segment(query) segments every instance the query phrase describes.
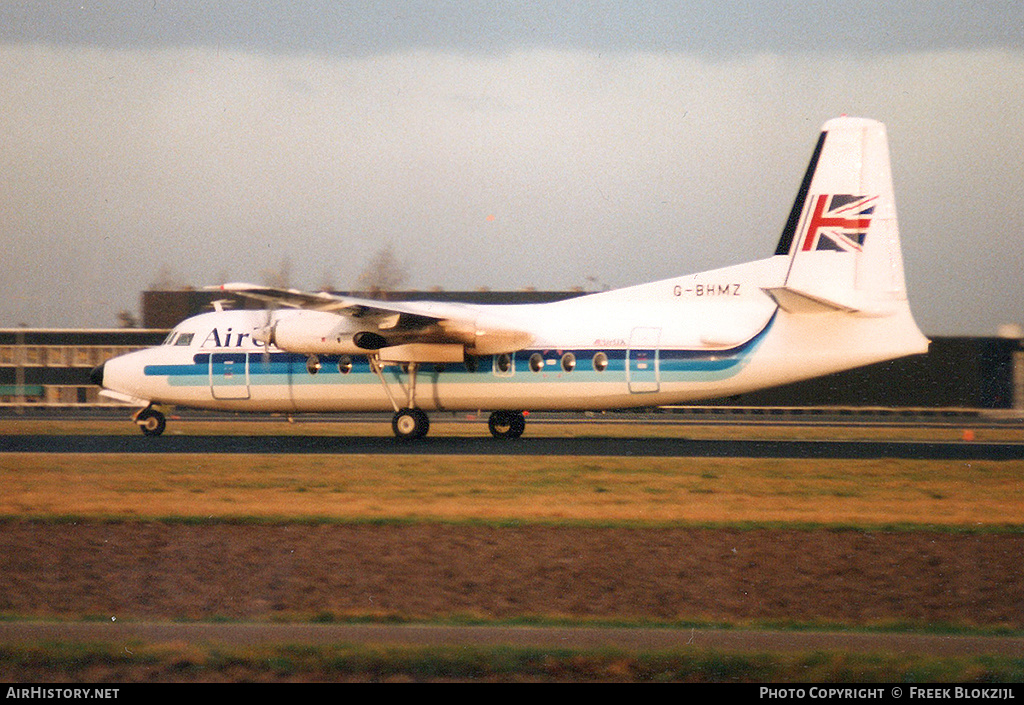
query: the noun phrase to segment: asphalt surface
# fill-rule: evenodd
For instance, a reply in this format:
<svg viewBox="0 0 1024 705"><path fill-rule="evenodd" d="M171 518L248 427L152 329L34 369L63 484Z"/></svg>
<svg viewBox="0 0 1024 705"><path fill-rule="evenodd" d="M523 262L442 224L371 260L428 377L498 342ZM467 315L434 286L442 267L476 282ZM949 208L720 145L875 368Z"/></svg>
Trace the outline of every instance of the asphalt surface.
<svg viewBox="0 0 1024 705"><path fill-rule="evenodd" d="M684 438L623 438L589 437L564 438L524 437L513 441L492 439L488 437L429 437L415 441L402 441L391 437L235 435L167 435L156 437L137 435L0 435L0 453L163 453L330 454L515 455L553 455L635 457L724 457L856 459L889 458L935 460L1024 460L1024 442L829 440L692 440Z"/></svg>

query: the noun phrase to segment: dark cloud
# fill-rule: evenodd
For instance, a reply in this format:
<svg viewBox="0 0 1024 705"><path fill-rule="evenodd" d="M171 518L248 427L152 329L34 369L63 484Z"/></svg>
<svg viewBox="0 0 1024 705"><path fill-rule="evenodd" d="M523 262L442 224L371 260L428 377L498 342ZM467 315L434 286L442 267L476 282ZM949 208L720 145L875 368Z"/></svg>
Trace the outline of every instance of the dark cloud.
<svg viewBox="0 0 1024 705"><path fill-rule="evenodd" d="M1024 89L1024 5L934 3L543 2L492 4L480 2L79 2L0 3L0 92L12 98L0 116L0 173L4 173L1 277L10 293L0 304L0 324L110 325L164 269L195 285L256 278L286 257L294 264L295 286L315 287L328 271L337 286L349 286L380 243L392 242L410 266L413 287L561 288L596 278L614 287L761 258L775 245L820 122L843 112L877 118L889 124L910 294L918 321L929 334L992 333L1001 322L1019 322L1024 303L1020 280L1018 209L1024 194L1024 109L1019 98Z"/></svg>
<svg viewBox="0 0 1024 705"><path fill-rule="evenodd" d="M323 53L348 57L415 49L473 52L500 52L524 48L550 48L613 51L691 52L715 57L741 53L836 52L881 52L1024 46L1024 3L915 2L807 1L722 2L718 0L628 3L612 0L500 3L465 0L387 0L349 3L332 0L260 2L96 2L81 0L77 2L7 3L0 7L0 41L92 45L106 48L203 46L277 53Z"/></svg>

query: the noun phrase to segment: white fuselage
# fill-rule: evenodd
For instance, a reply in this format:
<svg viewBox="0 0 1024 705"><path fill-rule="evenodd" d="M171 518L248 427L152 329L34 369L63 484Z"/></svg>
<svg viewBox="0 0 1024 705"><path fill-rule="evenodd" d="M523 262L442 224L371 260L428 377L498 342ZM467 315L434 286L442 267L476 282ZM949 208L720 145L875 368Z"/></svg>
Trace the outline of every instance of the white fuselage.
<svg viewBox="0 0 1024 705"><path fill-rule="evenodd" d="M425 410L492 410L488 424L495 437L516 438L524 431L524 411L606 409L664 405L735 394L801 380L927 351L928 342L914 323L907 300L885 125L871 119L843 117L825 122L772 258L549 304L500 306L411 302L381 302L334 294L230 283L218 288L271 305L267 311L214 312L182 321L162 346L116 358L94 371L94 380L116 398L146 406L135 418L147 435L160 435L166 418L152 406L173 405L245 411L315 412L395 410L391 427L400 439L422 438L430 426Z"/></svg>
<svg viewBox="0 0 1024 705"><path fill-rule="evenodd" d="M478 328L493 326L528 332L532 342L512 353L467 355L459 360L415 363L415 388L410 390L410 363L385 362L378 375L367 353L314 354L289 352L258 342L256 333L271 320L284 321L304 313L297 310L240 310L205 313L181 322L162 345L107 361L102 384L116 397L126 401L222 410L296 412L379 411L414 405L425 410L580 410L654 406L735 394L817 376L925 350L927 343L913 324L905 300L886 315L853 316L836 312L796 316L783 311L765 290L782 284L789 257L778 256L760 261L669 280L547 304L496 306L457 305L460 313L472 312ZM454 305L435 304L440 314Z"/></svg>

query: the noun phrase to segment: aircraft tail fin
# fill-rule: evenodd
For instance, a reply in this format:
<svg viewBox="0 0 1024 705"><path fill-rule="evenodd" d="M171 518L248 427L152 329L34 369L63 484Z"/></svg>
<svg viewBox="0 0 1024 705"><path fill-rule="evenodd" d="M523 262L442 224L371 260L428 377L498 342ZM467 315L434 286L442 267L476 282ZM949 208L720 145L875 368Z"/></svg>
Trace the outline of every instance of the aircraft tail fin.
<svg viewBox="0 0 1024 705"><path fill-rule="evenodd" d="M928 342L914 322L907 297L885 126L868 119L841 117L825 123L775 253L784 263L784 279L763 289L785 313L790 345L780 354L789 358L802 356L808 374L852 367L928 351Z"/></svg>
<svg viewBox="0 0 1024 705"><path fill-rule="evenodd" d="M790 257L784 286L765 290L785 309L794 312L837 310L867 314L885 315L907 299L885 125L877 121L859 118L841 117L829 121L824 125L775 253Z"/></svg>

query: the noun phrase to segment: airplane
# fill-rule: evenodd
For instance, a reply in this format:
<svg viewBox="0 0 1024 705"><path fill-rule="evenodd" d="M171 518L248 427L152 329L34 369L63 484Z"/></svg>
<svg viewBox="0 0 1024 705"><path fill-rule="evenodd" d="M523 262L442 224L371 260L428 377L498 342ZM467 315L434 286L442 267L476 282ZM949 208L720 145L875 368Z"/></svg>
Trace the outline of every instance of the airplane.
<svg viewBox="0 0 1024 705"><path fill-rule="evenodd" d="M525 431L525 412L603 410L673 405L772 387L927 351L929 342L916 326L907 299L885 124L870 119L841 116L824 123L773 256L752 262L548 303L495 305L442 302L396 302L239 283L210 287L263 303L262 309L229 310L222 306L178 323L161 345L115 357L93 370L92 379L111 398L141 407L133 418L145 435L158 436L166 429L166 408L181 407L242 412L393 412L392 429L398 439L419 439L429 432L429 412L490 410L488 425L494 438L517 439Z"/></svg>

